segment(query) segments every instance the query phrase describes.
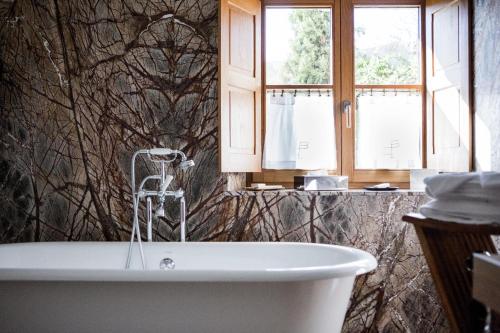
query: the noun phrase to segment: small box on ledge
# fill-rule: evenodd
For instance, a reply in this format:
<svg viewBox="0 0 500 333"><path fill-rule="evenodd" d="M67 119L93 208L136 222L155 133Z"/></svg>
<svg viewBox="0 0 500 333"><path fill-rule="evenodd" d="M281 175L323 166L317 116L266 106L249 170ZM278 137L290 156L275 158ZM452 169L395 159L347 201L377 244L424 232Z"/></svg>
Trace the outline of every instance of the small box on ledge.
<svg viewBox="0 0 500 333"><path fill-rule="evenodd" d="M309 191L331 191L348 190L348 176L324 175L305 175L303 176L294 176L294 188L297 189Z"/></svg>

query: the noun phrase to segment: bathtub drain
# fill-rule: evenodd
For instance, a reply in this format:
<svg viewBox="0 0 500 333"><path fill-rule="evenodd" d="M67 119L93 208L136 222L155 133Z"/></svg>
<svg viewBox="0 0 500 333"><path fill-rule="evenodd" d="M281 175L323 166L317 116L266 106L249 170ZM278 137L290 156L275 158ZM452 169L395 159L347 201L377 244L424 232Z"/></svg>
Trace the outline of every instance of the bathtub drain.
<svg viewBox="0 0 500 333"><path fill-rule="evenodd" d="M160 269L165 270L171 270L175 268L175 262L170 258L165 258L160 261Z"/></svg>

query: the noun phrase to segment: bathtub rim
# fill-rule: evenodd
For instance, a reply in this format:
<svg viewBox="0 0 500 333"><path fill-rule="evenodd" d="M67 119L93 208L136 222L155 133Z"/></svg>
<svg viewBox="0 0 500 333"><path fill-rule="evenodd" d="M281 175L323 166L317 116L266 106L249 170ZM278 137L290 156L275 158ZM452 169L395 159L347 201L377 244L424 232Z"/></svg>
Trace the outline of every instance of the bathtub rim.
<svg viewBox="0 0 500 333"><path fill-rule="evenodd" d="M242 246L263 246L267 245L276 246L315 247L322 247L337 251L349 252L359 258L347 263L330 265L286 268L250 269L227 269L173 270L166 271L158 269L114 269L44 268L0 268L0 282L7 281L25 281L94 282L98 281L107 282L281 282L285 282L332 279L365 274L376 269L378 264L374 256L363 250L351 247L336 245L298 242L188 242L184 243L174 242L155 242L143 244L147 245L160 246L159 244L174 244L179 247L193 245L213 246L235 244ZM128 246L128 242L107 242L83 241L81 242L53 242L0 244L0 254L3 247L13 246L54 245L59 246L84 245L115 245ZM122 258L124 263L126 258Z"/></svg>

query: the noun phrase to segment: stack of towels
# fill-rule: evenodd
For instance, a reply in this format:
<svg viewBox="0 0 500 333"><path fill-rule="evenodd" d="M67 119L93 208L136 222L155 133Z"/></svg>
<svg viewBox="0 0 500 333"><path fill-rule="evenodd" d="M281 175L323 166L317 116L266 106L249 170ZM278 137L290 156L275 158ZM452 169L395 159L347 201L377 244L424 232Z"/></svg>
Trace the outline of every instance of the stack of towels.
<svg viewBox="0 0 500 333"><path fill-rule="evenodd" d="M478 172L474 173L453 173L441 174L424 179L427 195L433 199L420 208L420 213L427 217L439 220L463 223L483 224L496 223L500 224L500 173L496 172Z"/></svg>

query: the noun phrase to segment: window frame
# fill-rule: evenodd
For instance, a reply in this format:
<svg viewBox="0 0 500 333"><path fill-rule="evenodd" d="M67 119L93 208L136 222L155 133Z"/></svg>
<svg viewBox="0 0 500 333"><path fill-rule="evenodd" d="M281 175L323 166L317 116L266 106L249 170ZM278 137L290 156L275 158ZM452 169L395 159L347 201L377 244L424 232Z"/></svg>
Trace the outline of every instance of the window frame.
<svg viewBox="0 0 500 333"><path fill-rule="evenodd" d="M354 7L419 7L419 12L420 18L419 22L421 67L420 70L421 80L420 85L417 85L420 91L422 100L422 132L421 136L422 162L422 168L425 168L427 164L426 157L426 139L426 89L425 84L426 80L425 75L425 7L423 1L416 0L344 0L341 13L343 30L341 35L342 41L342 64L344 72L342 76L342 99L351 101L352 105L352 120L355 120L356 104L355 64L354 31ZM350 129L345 126L347 120L345 114L342 114L342 174L349 176L350 182L354 188L362 187L375 183L388 182L402 188L409 188L409 169L355 169L355 121L352 121L352 126ZM415 87L415 85L385 85L393 88L398 86L402 88Z"/></svg>
<svg viewBox="0 0 500 333"><path fill-rule="evenodd" d="M261 72L263 92L261 96L262 116L262 128L261 137L263 143L265 138L266 118L266 98L268 89L274 89L278 92L283 89L298 89L305 86L332 90L336 136L337 170L329 170L329 174L349 176L349 188L361 188L367 185L383 182L389 182L402 188L409 188L409 170L371 169L355 169L355 95L356 87L355 83L354 52L354 7L419 7L420 25L419 29L421 40L421 81L419 85L397 85L405 88L418 86L422 99L422 168L426 168L426 149L427 145L425 80L425 2L420 0L263 0L262 5ZM266 85L266 9L270 7L295 8L331 8L332 14L332 82L328 85ZM305 170L276 170L262 169L261 172L247 174L248 183L262 182L272 184L280 184L289 187L293 187L293 176L305 174ZM342 111L342 103L345 99L351 101L352 107L351 117L352 123L351 129L346 126L347 117Z"/></svg>

